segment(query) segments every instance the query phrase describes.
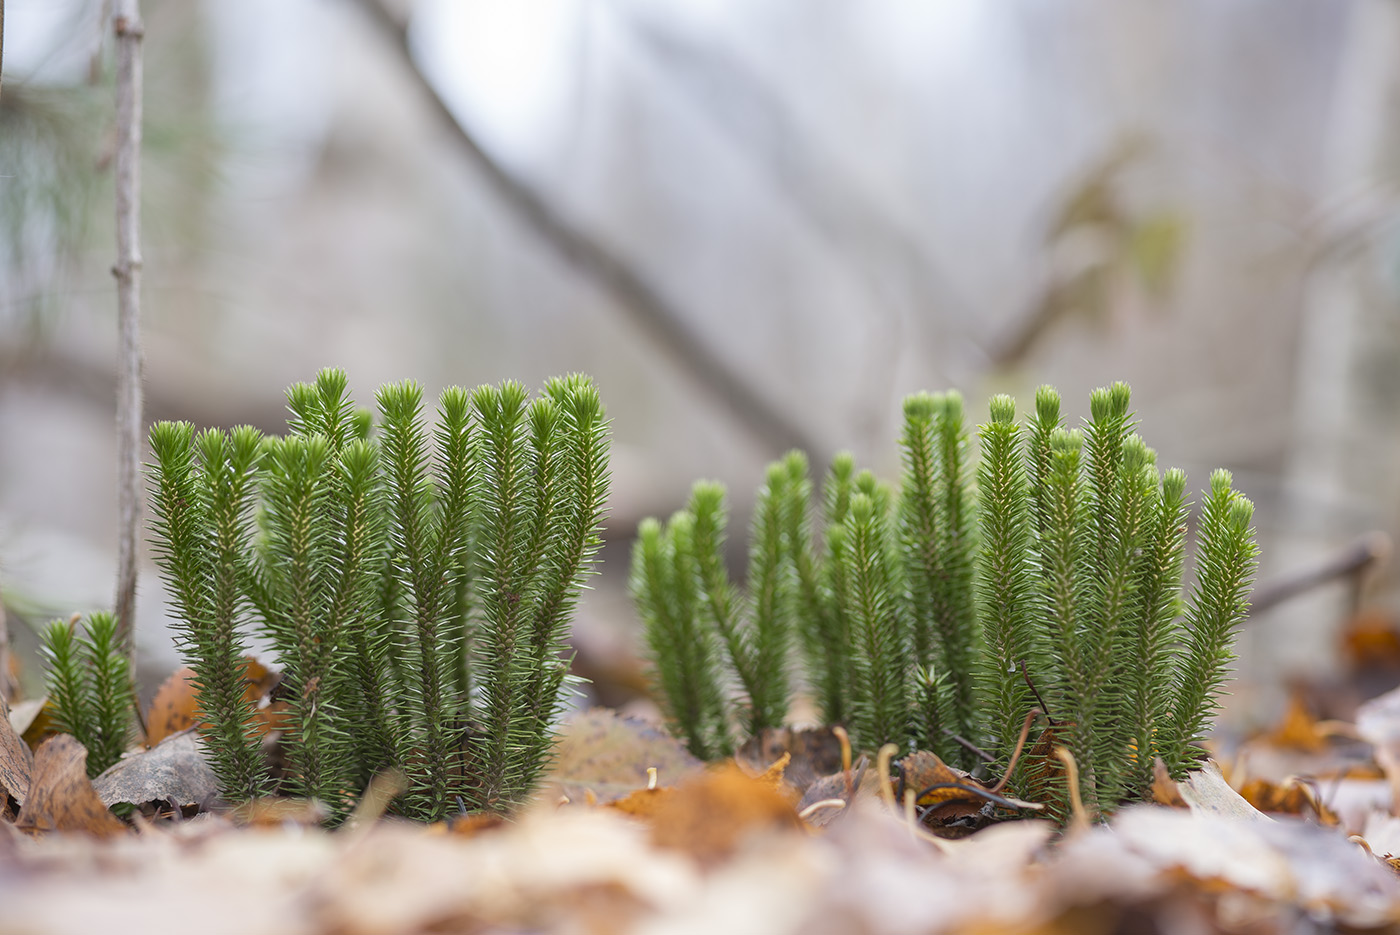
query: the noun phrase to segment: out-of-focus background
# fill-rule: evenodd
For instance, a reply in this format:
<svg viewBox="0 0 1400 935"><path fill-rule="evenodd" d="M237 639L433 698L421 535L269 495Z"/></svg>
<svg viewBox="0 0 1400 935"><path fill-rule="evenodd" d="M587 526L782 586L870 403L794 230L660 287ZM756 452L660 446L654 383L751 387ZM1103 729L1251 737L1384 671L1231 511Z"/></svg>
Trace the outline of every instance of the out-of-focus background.
<svg viewBox="0 0 1400 935"><path fill-rule="evenodd" d="M1246 719L1268 718L1290 680L1328 681L1354 665L1344 633L1363 629L1384 648L1398 608L1391 574L1328 575L1369 530L1400 534L1400 4L1379 0L1064 0L877 0L856 4L777 0L145 0L144 333L148 417L280 428L285 386L329 364L346 368L361 402L383 381L414 376L429 389L584 370L596 375L613 419L615 472L605 575L577 625L586 654L613 659L635 636L623 587L630 536L639 518L676 509L697 476L729 483L740 530L766 460L801 444L820 468L841 447L893 478L900 397L916 389L960 388L980 421L988 394L1057 384L1077 420L1093 386L1127 379L1146 440L1200 488L1219 465L1257 502L1264 582L1328 580L1245 624L1237 705ZM115 565L114 322L110 10L99 0L8 0L0 117L0 586L20 648L45 616L110 605ZM176 665L159 578L147 562L139 600L139 641L147 678Z"/></svg>

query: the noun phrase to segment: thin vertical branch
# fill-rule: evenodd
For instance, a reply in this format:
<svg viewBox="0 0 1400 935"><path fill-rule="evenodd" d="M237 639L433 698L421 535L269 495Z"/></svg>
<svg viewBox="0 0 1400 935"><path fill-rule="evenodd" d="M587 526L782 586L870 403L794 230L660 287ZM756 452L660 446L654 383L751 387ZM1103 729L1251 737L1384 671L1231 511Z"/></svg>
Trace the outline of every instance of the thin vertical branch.
<svg viewBox="0 0 1400 935"><path fill-rule="evenodd" d="M115 187L117 262L112 271L117 279L119 338L117 396L118 467L118 575L115 606L121 640L134 662L134 614L138 568L137 531L141 511L140 484L140 454L143 401L142 397L139 316L142 260L140 250L140 153L142 134L142 27L138 0L118 0L114 4L113 24L117 58L116 96L117 142L115 157Z"/></svg>

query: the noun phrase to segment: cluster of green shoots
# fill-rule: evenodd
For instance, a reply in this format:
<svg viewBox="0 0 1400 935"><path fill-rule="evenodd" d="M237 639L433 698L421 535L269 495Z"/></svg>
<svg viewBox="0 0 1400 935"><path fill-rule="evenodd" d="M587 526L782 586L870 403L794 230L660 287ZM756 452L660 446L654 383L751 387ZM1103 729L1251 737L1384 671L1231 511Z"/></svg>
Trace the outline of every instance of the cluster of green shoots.
<svg viewBox="0 0 1400 935"><path fill-rule="evenodd" d="M1032 415L1022 425L1010 396L992 398L974 476L961 396L918 394L905 399L901 482L895 490L838 454L815 507L806 457L795 452L769 467L754 510L746 595L730 582L723 559L726 495L718 483L697 483L688 506L665 523L644 520L634 552L631 588L645 626L661 703L677 735L703 759L729 754L738 738L783 724L797 679L790 662L799 643L806 682L827 723L847 725L856 746L873 751L886 744L932 751L949 763L972 768L982 748L1003 768L1009 767L1031 713L1039 709L1043 733L1013 774L1020 793L1063 808L1071 796L1069 773L1052 752L1065 746L1078 764L1078 791L1086 805L1103 813L1148 791L1157 757L1178 777L1201 760L1200 746L1228 672L1234 627L1244 617L1256 557L1250 501L1232 489L1229 472L1216 470L1200 507L1193 588L1184 596L1182 582L1188 513L1183 471L1158 471L1154 453L1133 430L1129 388L1122 383L1093 392L1090 418L1082 430L1066 428L1057 392L1042 386Z"/></svg>
<svg viewBox="0 0 1400 935"><path fill-rule="evenodd" d="M518 382L442 392L433 429L425 422L421 387L410 382L386 385L377 394L377 416L352 404L344 371L324 370L314 383L289 388L289 434L267 438L251 427L197 432L189 423L161 422L150 431L153 547L173 599L182 653L195 672L203 740L225 796L234 803L277 792L314 798L342 817L374 774L395 769L408 780L400 810L413 817L436 820L463 809L505 811L527 798L547 764L567 679L566 636L580 589L594 569L608 478L608 426L596 387L583 375L554 379L536 399ZM291 723L283 738L287 774L274 778L253 725L254 710L244 696L242 659L254 631L271 647L281 667Z"/></svg>
<svg viewBox="0 0 1400 935"><path fill-rule="evenodd" d="M94 612L84 619L54 620L41 631L41 651L49 665L46 680L49 715L58 731L72 735L87 748L87 773L93 778L118 761L134 737L135 689L132 675L115 617L108 612Z"/></svg>

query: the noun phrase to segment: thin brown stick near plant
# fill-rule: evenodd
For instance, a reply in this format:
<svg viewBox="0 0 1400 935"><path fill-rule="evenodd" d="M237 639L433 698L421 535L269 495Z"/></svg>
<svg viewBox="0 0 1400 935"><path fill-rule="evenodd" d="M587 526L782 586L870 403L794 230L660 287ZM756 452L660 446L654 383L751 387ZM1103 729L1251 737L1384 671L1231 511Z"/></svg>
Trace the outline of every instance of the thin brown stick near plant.
<svg viewBox="0 0 1400 935"><path fill-rule="evenodd" d="M112 20L117 56L116 97L117 145L115 155L115 191L117 258L113 273L117 281L119 340L117 394L118 477L118 567L115 606L121 640L134 664L134 617L138 569L137 530L141 514L141 452L143 399L141 381L140 304L142 263L140 235L140 155L142 135L143 31L138 0L116 0Z"/></svg>

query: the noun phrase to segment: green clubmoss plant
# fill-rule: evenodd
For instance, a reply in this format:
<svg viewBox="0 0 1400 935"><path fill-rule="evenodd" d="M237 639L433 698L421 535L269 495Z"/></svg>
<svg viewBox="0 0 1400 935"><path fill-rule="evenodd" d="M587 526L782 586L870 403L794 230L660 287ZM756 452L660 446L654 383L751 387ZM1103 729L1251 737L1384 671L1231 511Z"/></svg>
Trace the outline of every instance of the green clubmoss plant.
<svg viewBox="0 0 1400 935"><path fill-rule="evenodd" d="M994 396L982 427L975 488L970 487L969 440L960 396L917 394L905 400L901 482L897 495L841 454L832 465L820 502L821 526L810 523L805 458L795 453L770 466L754 520L750 588L769 619L789 621L801 638L808 686L828 722L847 724L857 745L871 752L884 743L931 750L953 763L973 768L972 749L986 747L999 768L1009 767L1026 717L1041 708L1041 731L1015 772L1012 785L1064 814L1070 793L1052 749L1065 745L1075 757L1083 800L1102 814L1147 793L1156 757L1177 777L1199 762L1204 734L1228 673L1234 627L1244 616L1256 558L1250 501L1232 489L1228 472L1216 471L1200 514L1193 587L1183 596L1187 516L1186 477L1180 470L1158 471L1155 454L1134 431L1129 388L1121 383L1094 391L1083 431L1066 428L1057 392L1042 386L1026 424L1018 423L1014 399ZM722 489L703 483L667 527L644 523L634 558L633 592L647 629L664 708L693 751L711 757L726 753L734 731L722 712L731 672L748 704L788 688L785 670L751 665L758 620L745 630L734 623L737 590L721 574L713 528L722 529ZM773 522L771 503L787 500L788 525ZM774 722L748 716L742 730L752 734ZM717 666L715 642L730 648Z"/></svg>
<svg viewBox="0 0 1400 935"><path fill-rule="evenodd" d="M195 434L190 425L163 422L152 429L153 543L175 603L185 654L196 673L205 742L226 797L235 802L276 791L316 798L342 816L374 773L394 767L409 779L402 810L415 818L438 819L464 808L506 812L528 797L547 763L568 677L567 632L580 589L593 572L608 483L607 421L595 386L584 376L555 379L533 401L520 383L442 392L433 429L426 423L421 388L409 381L380 388L377 416L354 406L343 371L329 370L288 390L289 434L265 439L249 428ZM256 628L281 663L291 723L284 737L286 775L273 777L250 727L252 713L242 694L238 660Z"/></svg>
<svg viewBox="0 0 1400 935"><path fill-rule="evenodd" d="M46 679L50 711L56 727L62 732L71 734L88 749L87 768L89 777L95 777L120 759L132 740L135 726L135 687L115 616L106 612L94 612L83 620L53 621L41 631L41 651L48 664Z"/></svg>

